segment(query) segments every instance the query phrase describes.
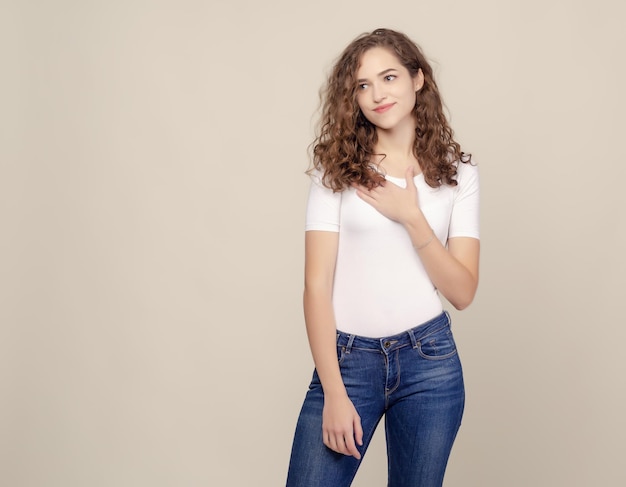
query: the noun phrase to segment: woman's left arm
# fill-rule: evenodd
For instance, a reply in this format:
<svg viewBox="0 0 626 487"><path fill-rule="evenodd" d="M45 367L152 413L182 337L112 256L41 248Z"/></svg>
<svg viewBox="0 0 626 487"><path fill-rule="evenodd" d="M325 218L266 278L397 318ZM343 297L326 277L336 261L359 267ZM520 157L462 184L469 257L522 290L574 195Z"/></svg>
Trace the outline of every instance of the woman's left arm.
<svg viewBox="0 0 626 487"><path fill-rule="evenodd" d="M392 183L387 183L369 190L361 186L357 186L357 194L385 216L403 225L407 231L416 250L432 282L442 295L457 309L463 309L470 305L475 295L478 284L480 240L469 237L449 238L447 248L438 240L418 205L417 190L413 178L413 168L408 168L406 175L407 187L401 188Z"/></svg>
<svg viewBox="0 0 626 487"><path fill-rule="evenodd" d="M461 310L470 305L475 295L478 284L480 242L477 238L463 237L452 238L448 240L448 248L444 247L436 237L421 249L419 242L424 242L421 231L417 230L413 224L405 225L414 244L428 275L441 294L457 309Z"/></svg>

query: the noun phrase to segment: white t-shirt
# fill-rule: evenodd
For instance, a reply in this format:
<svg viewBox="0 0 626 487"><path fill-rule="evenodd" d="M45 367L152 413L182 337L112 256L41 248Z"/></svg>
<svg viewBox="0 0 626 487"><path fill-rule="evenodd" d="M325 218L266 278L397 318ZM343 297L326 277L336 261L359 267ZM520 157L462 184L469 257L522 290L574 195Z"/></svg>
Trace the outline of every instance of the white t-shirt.
<svg viewBox="0 0 626 487"><path fill-rule="evenodd" d="M318 174L312 180L306 214L306 231L322 230L340 233L333 291L333 305L337 329L345 332L368 337L381 337L394 335L425 322L442 312L442 304L437 291L426 272L407 232L402 225L387 218L357 196L354 188L335 193L322 185ZM457 172L457 186L444 185L434 189L427 185L421 173L414 178L418 193L419 205L437 238L445 245L449 237L479 237L479 183L477 166L461 162ZM402 187L406 186L406 179L386 176L387 180Z"/></svg>

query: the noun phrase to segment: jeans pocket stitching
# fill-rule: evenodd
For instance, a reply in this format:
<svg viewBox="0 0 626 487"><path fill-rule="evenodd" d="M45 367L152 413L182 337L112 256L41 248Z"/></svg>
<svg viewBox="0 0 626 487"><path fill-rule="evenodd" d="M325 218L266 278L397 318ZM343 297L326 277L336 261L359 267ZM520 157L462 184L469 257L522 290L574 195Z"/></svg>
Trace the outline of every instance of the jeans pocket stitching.
<svg viewBox="0 0 626 487"><path fill-rule="evenodd" d="M418 345L417 350L420 356L421 357L427 360L437 361L441 360L445 360L450 358L454 356L459 352L456 348L451 352L448 353L444 355L432 356L434 355L428 355L423 352L421 348L421 345Z"/></svg>
<svg viewBox="0 0 626 487"><path fill-rule="evenodd" d="M453 337L451 331L448 330L445 335L448 341L450 341L452 346L454 347L453 350L443 355L430 355L426 353L422 350L422 340L417 342L417 350L420 356L421 357L427 360L431 360L435 361L444 360L448 359L454 356L458 353L457 347ZM432 334L428 336L432 336Z"/></svg>

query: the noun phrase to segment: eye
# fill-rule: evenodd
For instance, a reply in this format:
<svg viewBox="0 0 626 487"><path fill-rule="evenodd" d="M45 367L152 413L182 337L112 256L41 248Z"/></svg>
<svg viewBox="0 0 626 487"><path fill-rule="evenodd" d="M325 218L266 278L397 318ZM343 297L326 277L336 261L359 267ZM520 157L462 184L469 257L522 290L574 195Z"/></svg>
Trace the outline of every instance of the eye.
<svg viewBox="0 0 626 487"><path fill-rule="evenodd" d="M389 74L384 77L384 79L387 81L391 81L395 79L397 75Z"/></svg>
<svg viewBox="0 0 626 487"><path fill-rule="evenodd" d="M367 88L367 84L366 83L362 83L358 84L358 90L363 90Z"/></svg>

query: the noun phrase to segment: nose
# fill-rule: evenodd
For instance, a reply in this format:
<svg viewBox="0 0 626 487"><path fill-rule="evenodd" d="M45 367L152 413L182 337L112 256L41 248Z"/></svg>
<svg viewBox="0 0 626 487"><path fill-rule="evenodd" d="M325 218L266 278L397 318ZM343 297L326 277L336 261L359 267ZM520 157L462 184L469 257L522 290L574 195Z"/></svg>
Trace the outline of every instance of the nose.
<svg viewBox="0 0 626 487"><path fill-rule="evenodd" d="M374 84L371 90L372 98L375 103L379 103L383 101L386 97L383 87L377 84Z"/></svg>

